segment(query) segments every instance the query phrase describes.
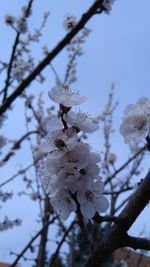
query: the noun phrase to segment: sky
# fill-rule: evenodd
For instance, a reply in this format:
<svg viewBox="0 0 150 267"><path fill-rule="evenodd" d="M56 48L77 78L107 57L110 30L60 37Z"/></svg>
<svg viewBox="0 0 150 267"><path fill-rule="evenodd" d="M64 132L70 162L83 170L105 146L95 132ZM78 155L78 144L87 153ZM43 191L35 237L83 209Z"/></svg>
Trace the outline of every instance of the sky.
<svg viewBox="0 0 150 267"><path fill-rule="evenodd" d="M149 50L150 44L150 21L149 17L150 1L146 0L141 1L137 0L116 0L113 6L110 14L95 15L86 26L93 30L84 45L84 55L78 59L78 64L77 71L78 81L71 87L79 89L82 95L86 95L88 99L86 103L82 105L82 109L93 115L99 114L102 110L107 100L107 96L112 82L115 82L115 99L120 102L115 114L114 123L116 129L116 133L112 139L112 143L113 149L119 154L119 165L124 162L129 154L129 149L124 143L123 139L119 132L122 114L124 109L128 104L135 103L138 98L142 96L150 97L150 77L149 73L150 65L150 54ZM43 12L50 11L50 15L40 43L33 46L33 52L37 63L42 57L41 46L46 44L50 50L55 46L60 39L64 36L65 32L62 25L64 17L67 13L75 15L78 19L83 14L94 1L88 0L57 0L53 1L43 0L34 0L33 11L33 16L29 19L29 24L31 31L41 23ZM8 212L11 218L19 213L24 221L22 226L16 230L1 233L0 254L0 260L9 262L13 259L9 255L10 250L21 249L29 239L30 235L34 233L36 229L35 222L37 211L37 207L25 198L22 197L20 205L16 199L7 204L5 210L1 211L2 216ZM14 35L13 31L3 23L5 14L19 15L21 6L28 2L24 0L6 0L1 4L0 15L0 36L1 34L0 50L1 60L8 60L12 46ZM23 112L21 103L18 99L15 104L15 110L8 113L9 119L2 132L12 138L17 138L23 133L25 128L23 118ZM6 169L2 168L1 176L4 180L14 174L20 165L26 166L31 158L28 150L25 145L26 156L19 151L18 160L12 160ZM46 99L48 90L54 85L55 81L53 73L48 68L42 72L47 78L43 86L35 82L32 86L33 93L37 94L38 90L42 89ZM150 228L147 223L149 211L149 207L144 210L144 214L140 217L132 228L131 233L135 235L141 232L145 226L147 236L150 232ZM52 62L60 77L63 77L66 61L66 53L64 49ZM98 134L94 134L90 139L91 144L101 151L101 142L97 142L99 138ZM20 191L22 187L21 182L18 180L13 183L13 188L5 187L8 191L14 189ZM3 79L3 75L0 82L1 88ZM47 98L47 105L51 104ZM22 266L30 266L24 263ZM31 169L31 178L33 174ZM145 169L144 174L148 171Z"/></svg>

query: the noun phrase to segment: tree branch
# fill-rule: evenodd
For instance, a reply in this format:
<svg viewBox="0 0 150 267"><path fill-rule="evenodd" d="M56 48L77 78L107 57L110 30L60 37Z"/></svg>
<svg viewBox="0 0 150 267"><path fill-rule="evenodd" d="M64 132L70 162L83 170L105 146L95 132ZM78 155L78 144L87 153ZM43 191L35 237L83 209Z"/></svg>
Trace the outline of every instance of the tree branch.
<svg viewBox="0 0 150 267"><path fill-rule="evenodd" d="M119 168L109 177L108 178L105 183L105 185L109 183L115 176L123 170L124 170L124 168L128 166L128 164L138 157L147 147L147 145L144 146L135 154L130 158Z"/></svg>
<svg viewBox="0 0 150 267"><path fill-rule="evenodd" d="M96 223L109 222L113 222L117 224L120 224L122 219L117 218L119 217L111 216L100 216L97 212L93 218L92 218Z"/></svg>
<svg viewBox="0 0 150 267"><path fill-rule="evenodd" d="M23 169L20 170L15 174L11 177L9 178L5 181L0 184L0 187L2 187L8 183L13 180L20 175L26 173L31 167L35 167L35 164L45 156L43 155L39 157L34 161Z"/></svg>
<svg viewBox="0 0 150 267"><path fill-rule="evenodd" d="M11 156L12 157L14 154L15 150L19 149L21 145L22 142L31 135L34 134L38 134L38 131L31 131L23 135L20 139L16 141L8 153L0 162L3 163L9 160Z"/></svg>
<svg viewBox="0 0 150 267"><path fill-rule="evenodd" d="M10 59L8 66L7 73L7 77L5 82L5 86L3 90L2 89L3 93L4 91L3 102L5 102L7 95L8 88L10 84L11 72L13 63L15 56L16 50L19 43L20 34L21 33L17 31L16 36L12 50L11 56ZM33 0L30 0L28 4L28 7L26 11L25 18L27 18L29 14L30 10L32 6Z"/></svg>
<svg viewBox="0 0 150 267"><path fill-rule="evenodd" d="M43 229L46 224L47 227L42 231L41 236L39 246L37 258L37 263L36 267L43 267L45 265L46 259L46 250L47 240L48 236L49 224L48 225L50 215L49 208L49 200L48 196L46 196L44 202L44 214L42 222L43 220Z"/></svg>
<svg viewBox="0 0 150 267"><path fill-rule="evenodd" d="M135 192L131 197L125 208L124 208L119 217L121 219L123 219L123 226L125 231L128 231L137 218L148 203L150 199L150 169L149 171L145 178L141 183Z"/></svg>
<svg viewBox="0 0 150 267"><path fill-rule="evenodd" d="M6 100L2 106L0 108L0 115L1 115L10 107L13 102L18 96L22 94L22 93L25 89L41 72L65 47L82 28L84 28L85 24L89 21L94 14L96 14L97 9L98 9L102 8L104 0L96 0L98 1L94 1L94 3L89 9L86 13L84 13L79 21L73 29L59 42L56 46L44 59L33 71L17 88Z"/></svg>
<svg viewBox="0 0 150 267"><path fill-rule="evenodd" d="M150 199L150 171L149 171L145 178L134 193L129 200L129 201L126 206L118 217L121 220L119 224L116 224L112 226L106 236L100 241L95 249L94 254L90 255L88 259L83 266L86 267L100 267L113 252L117 249L121 247L130 245L134 243L133 240L137 241L136 245L140 245L139 239L131 238L128 237L127 232L140 214L145 207L148 203ZM142 241L145 239L141 239L141 247L143 246L143 248L150 249L148 241L147 242Z"/></svg>
<svg viewBox="0 0 150 267"><path fill-rule="evenodd" d="M145 238L140 238L136 237L128 236L126 242L126 246L130 247L136 250L137 249L149 250L148 251L150 250L150 240L149 240Z"/></svg>
<svg viewBox="0 0 150 267"><path fill-rule="evenodd" d="M63 244L65 240L72 228L75 223L75 221L73 221L69 227L65 232L61 240L58 245L56 250L52 256L52 257L49 262L49 265L47 266L52 267L55 261L55 260L57 257L59 253L60 249Z"/></svg>

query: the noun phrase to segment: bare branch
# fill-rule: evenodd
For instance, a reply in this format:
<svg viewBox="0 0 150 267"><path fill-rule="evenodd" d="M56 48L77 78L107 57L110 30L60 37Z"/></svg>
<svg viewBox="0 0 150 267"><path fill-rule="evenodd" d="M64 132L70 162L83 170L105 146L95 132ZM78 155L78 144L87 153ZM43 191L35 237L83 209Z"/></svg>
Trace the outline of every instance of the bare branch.
<svg viewBox="0 0 150 267"><path fill-rule="evenodd" d="M58 256L60 249L63 244L65 240L72 228L75 223L75 221L73 221L69 227L65 232L59 244L60 245L58 245L56 250L52 256L52 258L51 258L49 263L49 267L52 267L57 256Z"/></svg>
<svg viewBox="0 0 150 267"><path fill-rule="evenodd" d="M106 236L101 240L95 249L94 253L89 257L87 261L83 266L86 267L100 267L105 262L109 255L111 255L116 249L127 245L127 243L128 237L127 232L140 214L145 207L148 203L150 199L150 170L147 175L135 192L130 198L128 203L124 209L121 213L118 218L119 219L121 220L121 223L113 225L110 229ZM141 242L141 246L145 244L145 248L149 249L148 248L149 242L148 244L148 240L147 243ZM129 244L134 239L129 239ZM137 242L138 244L138 240L136 238Z"/></svg>
<svg viewBox="0 0 150 267"><path fill-rule="evenodd" d="M23 174L28 171L31 167L35 167L35 164L44 156L37 158L36 160L23 169L19 170L18 172L8 179L2 183L1 182L0 187L4 186L5 185L16 178L20 175Z"/></svg>
<svg viewBox="0 0 150 267"><path fill-rule="evenodd" d="M128 231L137 218L148 203L150 199L150 170L147 175L143 181L141 183L135 192L129 200L128 204L127 205L121 213L119 217L120 218L122 218L124 222L124 230Z"/></svg>
<svg viewBox="0 0 150 267"><path fill-rule="evenodd" d="M125 170L123 169L129 165L129 163L130 163L142 153L147 147L147 145L146 145L143 147L135 154L130 158L118 169L109 177L108 178L105 183L105 185L109 183L115 176L123 170Z"/></svg>
<svg viewBox="0 0 150 267"><path fill-rule="evenodd" d="M38 131L31 131L25 134L17 141L16 141L12 147L9 152L1 161L3 163L9 160L14 154L15 150L19 149L21 145L22 142L32 134L38 134Z"/></svg>
<svg viewBox="0 0 150 267"><path fill-rule="evenodd" d="M111 216L100 216L97 212L93 218L92 218L96 223L107 222L113 222L117 224L120 224L121 223L121 219L117 218L119 217Z"/></svg>
<svg viewBox="0 0 150 267"><path fill-rule="evenodd" d="M150 240L145 238L140 238L136 237L128 236L126 242L127 242L126 245L127 246L132 248L136 250L137 249L141 249L150 251Z"/></svg>

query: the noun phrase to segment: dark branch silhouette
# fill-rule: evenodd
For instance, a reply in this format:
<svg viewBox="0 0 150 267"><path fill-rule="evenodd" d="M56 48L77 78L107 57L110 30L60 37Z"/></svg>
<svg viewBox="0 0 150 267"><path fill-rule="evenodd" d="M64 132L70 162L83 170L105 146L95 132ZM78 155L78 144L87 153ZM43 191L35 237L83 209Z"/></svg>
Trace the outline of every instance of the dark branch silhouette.
<svg viewBox="0 0 150 267"><path fill-rule="evenodd" d="M128 236L127 232L140 214L145 207L148 203L150 199L150 170L147 175L130 199L126 206L118 217L121 221L120 224L116 224L111 227L108 233L99 243L96 248L94 252L88 259L83 266L86 267L100 267L113 252L117 249L124 246L129 246L137 249L138 248L149 249L149 241L145 239L141 239L141 243L140 244L140 239L136 238L132 238Z"/></svg>
<svg viewBox="0 0 150 267"><path fill-rule="evenodd" d="M102 11L103 11L102 5L103 7L103 4L104 0L97 0L99 1L95 1L93 5L91 6L87 12L83 14L81 18L74 28L59 42L53 50L49 53L48 54L26 79L24 80L23 81L12 94L8 97L4 103L0 108L0 115L4 114L4 113L11 105L15 99L19 96L20 96L27 86L29 86L31 82L35 79L48 64L60 53L73 38L80 30L84 28L85 24L89 21L94 14L96 14L97 9L98 9L102 8Z"/></svg>

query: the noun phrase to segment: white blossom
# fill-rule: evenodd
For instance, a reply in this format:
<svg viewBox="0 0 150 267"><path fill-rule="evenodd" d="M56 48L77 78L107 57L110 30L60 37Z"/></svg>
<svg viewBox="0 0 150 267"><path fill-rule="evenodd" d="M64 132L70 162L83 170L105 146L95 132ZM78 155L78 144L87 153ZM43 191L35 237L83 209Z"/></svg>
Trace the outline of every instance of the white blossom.
<svg viewBox="0 0 150 267"><path fill-rule="evenodd" d="M43 186L44 191L51 197L57 193L61 188L62 190L62 184L59 184L59 182L56 175L53 175L46 169L42 170L40 172L41 181Z"/></svg>
<svg viewBox="0 0 150 267"><path fill-rule="evenodd" d="M65 186L67 185L68 187L68 184L76 183L77 180L80 175L80 173L75 164L69 163L67 164L65 164L63 168L62 168L58 174L58 178L60 182L61 183L65 184Z"/></svg>
<svg viewBox="0 0 150 267"><path fill-rule="evenodd" d="M146 100L146 104L144 99L139 99L135 105L128 105L125 110L124 113L123 121L120 127L120 133L123 135L125 142L132 146L136 141L136 143L144 140L149 134L150 130L150 119L149 104L148 100ZM145 106L144 104L145 102Z"/></svg>
<svg viewBox="0 0 150 267"><path fill-rule="evenodd" d="M59 152L58 151L56 156L55 158L55 154L56 152L51 153L54 154L52 157L51 154L48 155L47 160L45 164L45 167L47 171L53 175L58 175L58 174L61 168L62 170L64 163L62 159L63 158L63 154L61 152L61 155L58 155ZM56 159L57 157L57 161Z"/></svg>
<svg viewBox="0 0 150 267"><path fill-rule="evenodd" d="M139 107L139 108L143 108L142 109L148 116L150 116L150 100L146 97L142 97L138 99L137 104Z"/></svg>
<svg viewBox="0 0 150 267"><path fill-rule="evenodd" d="M99 175L99 169L97 165L93 165L89 164L89 165L80 171L80 177L78 179L76 185L75 183L73 187L71 187L71 192L74 193L78 192L79 191L84 187L85 190L91 186L94 182L102 180L101 179L101 177Z"/></svg>
<svg viewBox="0 0 150 267"><path fill-rule="evenodd" d="M101 161L100 155L99 154L95 152L91 152L90 155L89 160L88 158L88 163L84 168L80 169L80 177L78 179L76 186L77 190L76 191L80 190L80 189L83 185L84 187L85 188L95 181L96 180L101 180L101 177L99 176L100 170L99 166L96 164Z"/></svg>
<svg viewBox="0 0 150 267"><path fill-rule="evenodd" d="M74 147L77 141L77 135L73 129L67 129L64 134L62 131L56 130L50 133L45 137L44 143L45 144L41 145L41 150L46 153L47 152L52 153L55 151L61 151L66 153L67 152ZM59 152L60 156L64 154L62 153L60 154Z"/></svg>
<svg viewBox="0 0 150 267"><path fill-rule="evenodd" d="M90 117L88 114L81 112L80 111L76 113L71 110L65 114L63 116L65 120L69 125L74 127L80 131L80 130L86 133L91 133L99 129L98 123L91 118Z"/></svg>
<svg viewBox="0 0 150 267"><path fill-rule="evenodd" d="M68 89L60 87L53 87L49 93L49 95L50 99L57 103L58 103L66 107L70 107L78 105L82 103L86 100L86 97L84 96L80 96L79 92L77 91L72 91Z"/></svg>
<svg viewBox="0 0 150 267"><path fill-rule="evenodd" d="M60 217L65 220L69 216L71 212L75 212L77 207L76 208L76 204L74 200L72 199L70 193L65 190L61 190L52 198L51 199L51 203L55 209L56 210L60 213Z"/></svg>
<svg viewBox="0 0 150 267"><path fill-rule="evenodd" d="M80 169L81 169L88 165L88 164L90 160L90 149L89 145L82 142L78 142L74 148L72 150L68 151L68 153L63 156L63 161L67 163L67 162L76 164L76 167Z"/></svg>
<svg viewBox="0 0 150 267"><path fill-rule="evenodd" d="M108 200L103 196L102 195L104 187L104 183L101 181L96 181L91 185L89 184L87 188L84 188L84 187L80 189L77 194L77 198L80 204L81 211L84 217L88 219L91 219L95 214L97 211L98 213L105 212L108 208Z"/></svg>
<svg viewBox="0 0 150 267"><path fill-rule="evenodd" d="M48 133L52 133L51 132L56 130L60 130L64 128L62 121L57 116L53 115L48 121L46 127Z"/></svg>

